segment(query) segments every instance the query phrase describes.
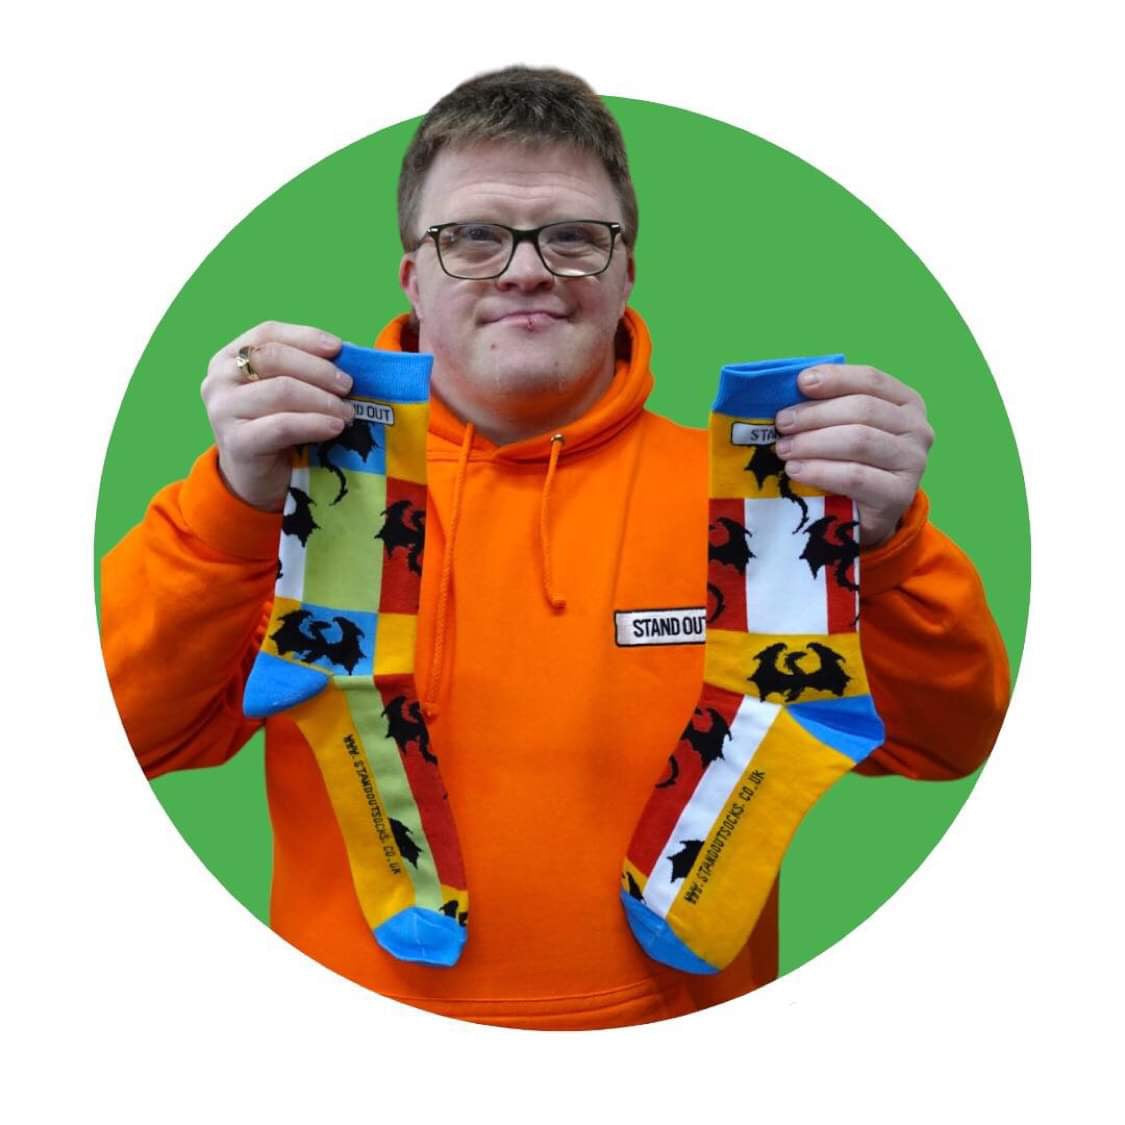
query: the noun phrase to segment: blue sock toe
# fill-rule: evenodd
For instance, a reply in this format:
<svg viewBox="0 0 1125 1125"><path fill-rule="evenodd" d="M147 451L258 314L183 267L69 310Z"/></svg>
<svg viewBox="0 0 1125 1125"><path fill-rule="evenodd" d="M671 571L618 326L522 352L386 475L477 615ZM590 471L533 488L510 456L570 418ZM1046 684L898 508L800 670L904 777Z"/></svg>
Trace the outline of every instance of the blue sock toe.
<svg viewBox="0 0 1125 1125"><path fill-rule="evenodd" d="M372 932L380 945L397 959L440 966L453 966L458 960L467 937L467 930L454 919L431 909L410 907L389 918Z"/></svg>
<svg viewBox="0 0 1125 1125"><path fill-rule="evenodd" d="M642 902L622 891L621 896L628 922L635 938L649 956L662 963L683 971L698 974L713 974L720 971L693 953L673 931L666 921L658 916Z"/></svg>
<svg viewBox="0 0 1125 1125"><path fill-rule="evenodd" d="M257 718L266 717L310 699L324 689L331 678L328 674L264 652L259 652L255 659L244 690L243 709L246 717Z"/></svg>

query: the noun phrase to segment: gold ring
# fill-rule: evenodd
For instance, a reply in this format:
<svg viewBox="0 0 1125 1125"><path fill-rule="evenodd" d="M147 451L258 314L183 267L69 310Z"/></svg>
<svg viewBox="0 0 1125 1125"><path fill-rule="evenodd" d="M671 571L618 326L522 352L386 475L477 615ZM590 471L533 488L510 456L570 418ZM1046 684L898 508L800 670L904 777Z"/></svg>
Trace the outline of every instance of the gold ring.
<svg viewBox="0 0 1125 1125"><path fill-rule="evenodd" d="M250 357L254 346L243 346L239 348L236 361L240 373L245 381L255 381L261 378L260 373L253 368Z"/></svg>

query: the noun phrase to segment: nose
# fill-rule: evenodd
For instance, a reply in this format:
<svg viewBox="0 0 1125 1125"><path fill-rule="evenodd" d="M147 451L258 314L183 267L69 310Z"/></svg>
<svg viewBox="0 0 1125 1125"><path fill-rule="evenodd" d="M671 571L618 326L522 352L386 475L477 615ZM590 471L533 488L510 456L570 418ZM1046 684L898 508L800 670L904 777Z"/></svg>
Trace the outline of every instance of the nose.
<svg viewBox="0 0 1125 1125"><path fill-rule="evenodd" d="M531 241L524 241L517 246L513 257L506 271L497 279L497 284L503 288L533 289L554 283L555 277L545 266Z"/></svg>

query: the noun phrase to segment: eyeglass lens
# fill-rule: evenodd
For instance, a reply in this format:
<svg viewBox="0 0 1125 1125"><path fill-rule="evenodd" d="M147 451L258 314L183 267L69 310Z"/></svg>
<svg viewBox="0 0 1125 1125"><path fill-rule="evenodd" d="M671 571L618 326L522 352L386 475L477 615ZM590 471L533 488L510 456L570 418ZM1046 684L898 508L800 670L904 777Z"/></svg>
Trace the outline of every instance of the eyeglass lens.
<svg viewBox="0 0 1125 1125"><path fill-rule="evenodd" d="M438 234L438 246L444 266L451 273L467 278L482 278L497 274L506 266L511 255L514 236L505 227L481 223L464 223L446 227ZM613 237L608 227L596 223L568 222L544 226L539 235L539 247L548 268L557 275L577 277L599 272L606 267L611 252Z"/></svg>

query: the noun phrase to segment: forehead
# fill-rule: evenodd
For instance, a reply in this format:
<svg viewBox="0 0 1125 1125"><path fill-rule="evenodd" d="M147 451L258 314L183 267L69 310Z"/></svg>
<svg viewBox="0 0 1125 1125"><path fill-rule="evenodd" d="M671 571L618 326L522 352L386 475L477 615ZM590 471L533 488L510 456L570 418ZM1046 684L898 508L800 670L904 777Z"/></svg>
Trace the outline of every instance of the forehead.
<svg viewBox="0 0 1125 1125"><path fill-rule="evenodd" d="M498 141L442 150L434 160L424 182L418 214L423 226L455 219L490 218L516 225L554 217L622 219L621 208L604 166L595 155L565 144L526 146Z"/></svg>

